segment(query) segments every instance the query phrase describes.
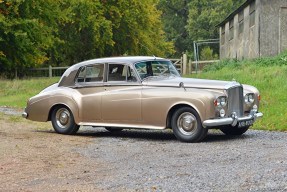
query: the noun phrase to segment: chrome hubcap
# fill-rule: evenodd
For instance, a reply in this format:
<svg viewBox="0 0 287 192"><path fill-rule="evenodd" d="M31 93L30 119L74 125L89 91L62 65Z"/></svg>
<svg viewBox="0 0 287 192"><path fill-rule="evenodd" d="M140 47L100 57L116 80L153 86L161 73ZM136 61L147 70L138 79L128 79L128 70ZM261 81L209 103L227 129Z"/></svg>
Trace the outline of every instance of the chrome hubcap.
<svg viewBox="0 0 287 192"><path fill-rule="evenodd" d="M190 135L194 134L194 132L197 128L197 123L196 118L192 113L188 112L183 112L179 117L177 121L177 125L181 133L183 133L185 135Z"/></svg>
<svg viewBox="0 0 287 192"><path fill-rule="evenodd" d="M57 125L61 128L64 129L68 128L71 122L70 119L70 112L65 108L61 108L57 111L56 116Z"/></svg>

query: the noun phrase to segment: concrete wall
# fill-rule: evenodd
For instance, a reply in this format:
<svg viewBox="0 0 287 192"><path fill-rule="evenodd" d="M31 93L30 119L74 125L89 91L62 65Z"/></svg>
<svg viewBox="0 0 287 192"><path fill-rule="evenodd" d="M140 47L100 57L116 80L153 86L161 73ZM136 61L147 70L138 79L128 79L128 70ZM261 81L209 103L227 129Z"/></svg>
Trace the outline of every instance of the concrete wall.
<svg viewBox="0 0 287 192"><path fill-rule="evenodd" d="M250 5L247 5L244 9L244 28L243 33L239 33L239 25L238 21L239 13L234 16L234 38L231 40L229 40L229 22L225 22L225 27L223 26L220 27L220 39L222 30L225 30L225 43L220 45L220 59L229 58L234 58L239 59L272 56L276 55L285 50L287 50L287 0L255 0L255 25L250 26Z"/></svg>
<svg viewBox="0 0 287 192"><path fill-rule="evenodd" d="M287 50L287 2L285 6L285 3L283 8L283 5L280 9L279 14L280 14L279 19L279 51L282 52Z"/></svg>
<svg viewBox="0 0 287 192"><path fill-rule="evenodd" d="M274 56L287 49L287 0L261 0L262 12L260 16L260 56Z"/></svg>
<svg viewBox="0 0 287 192"><path fill-rule="evenodd" d="M239 24L238 20L239 16L239 13L237 14L233 17L234 21L234 38L231 40L229 40L229 22L226 22L225 27L223 26L220 27L220 38L222 38L221 33L222 35L222 30L225 30L225 43L220 45L220 59L229 58L241 59L248 58L254 58L259 56L259 21L260 5L258 0L256 1L255 18L255 25L250 27L250 17L249 12L250 6L245 7L243 11L243 31L241 34L239 31Z"/></svg>

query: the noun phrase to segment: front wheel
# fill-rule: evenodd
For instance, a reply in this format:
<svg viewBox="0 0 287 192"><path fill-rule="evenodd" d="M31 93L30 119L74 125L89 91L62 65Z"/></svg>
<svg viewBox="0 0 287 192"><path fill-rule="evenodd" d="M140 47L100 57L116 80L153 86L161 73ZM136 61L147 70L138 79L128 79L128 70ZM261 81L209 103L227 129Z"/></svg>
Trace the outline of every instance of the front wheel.
<svg viewBox="0 0 287 192"><path fill-rule="evenodd" d="M62 107L56 107L52 112L51 117L51 121L54 129L57 133L64 134L70 134L68 135L74 134L78 131L80 126L75 123L73 115L70 110L66 107L64 106L60 106Z"/></svg>
<svg viewBox="0 0 287 192"><path fill-rule="evenodd" d="M178 140L185 142L198 142L202 140L206 137L208 129L203 128L200 117L197 112L193 109L189 107L182 107L177 110L173 115L171 120L171 124L173 131L174 134Z"/></svg>
<svg viewBox="0 0 287 192"><path fill-rule="evenodd" d="M249 128L249 126L245 127L238 128L237 126L234 127L230 126L226 126L220 129L225 135L241 135L245 133Z"/></svg>

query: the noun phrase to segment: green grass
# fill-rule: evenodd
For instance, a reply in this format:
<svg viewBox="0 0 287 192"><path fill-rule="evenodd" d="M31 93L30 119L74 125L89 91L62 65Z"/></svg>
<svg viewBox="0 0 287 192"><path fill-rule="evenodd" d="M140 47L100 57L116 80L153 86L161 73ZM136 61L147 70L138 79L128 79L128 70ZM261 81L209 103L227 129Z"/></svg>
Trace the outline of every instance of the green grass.
<svg viewBox="0 0 287 192"><path fill-rule="evenodd" d="M219 63L211 65L205 69L202 73L195 75L191 75L188 77L209 79L228 80L236 79L239 83L253 85L259 89L261 96L261 100L260 111L264 112L264 117L253 125L253 129L274 130L287 131L287 125L286 121L287 113L287 51L286 53L272 58L262 58L253 60L237 61L223 61ZM25 107L27 99L36 94L46 87L58 81L60 78L40 78L42 79L19 80L7 81L9 80L0 80L0 106L6 106L20 108Z"/></svg>
<svg viewBox="0 0 287 192"><path fill-rule="evenodd" d="M260 92L261 98L260 110L264 115L263 119L259 120L253 127L255 129L286 131L287 131L287 125L286 121L287 113L287 52L276 57L270 58L262 58L253 60L237 61L223 61L205 68L201 74L194 75L190 75L189 77L206 79L229 80L235 79L239 82L243 84L247 84L252 85L258 88Z"/></svg>
<svg viewBox="0 0 287 192"><path fill-rule="evenodd" d="M0 106L7 106L11 107L22 108L26 106L26 103L29 98L35 95L45 88L46 87L56 82L60 79L57 77L53 78L43 78L24 80L0 80Z"/></svg>

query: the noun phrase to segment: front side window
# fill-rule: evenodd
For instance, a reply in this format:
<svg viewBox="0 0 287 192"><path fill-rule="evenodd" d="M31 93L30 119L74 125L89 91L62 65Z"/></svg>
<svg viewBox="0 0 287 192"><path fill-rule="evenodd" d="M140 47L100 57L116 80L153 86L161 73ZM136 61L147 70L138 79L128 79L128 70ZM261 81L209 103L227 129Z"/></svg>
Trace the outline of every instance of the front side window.
<svg viewBox="0 0 287 192"><path fill-rule="evenodd" d="M108 71L108 76L107 80L110 81L114 81L131 82L136 82L137 80L137 79L134 72L133 71L129 66L122 64L109 64Z"/></svg>
<svg viewBox="0 0 287 192"><path fill-rule="evenodd" d="M78 83L91 82L103 82L104 66L104 64L96 64L94 65L84 66L79 69L78 75L76 79L77 84Z"/></svg>
<svg viewBox="0 0 287 192"><path fill-rule="evenodd" d="M178 72L174 66L170 61L147 61L143 62L137 63L136 62L135 67L138 73L142 80L148 77L169 77L180 76Z"/></svg>

